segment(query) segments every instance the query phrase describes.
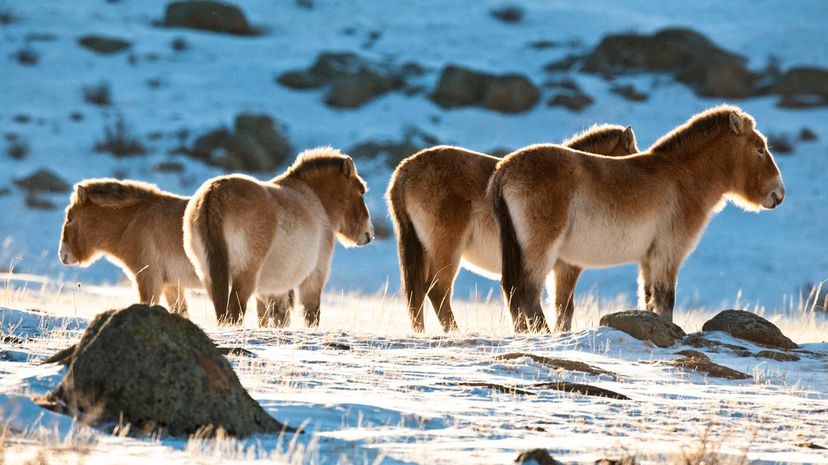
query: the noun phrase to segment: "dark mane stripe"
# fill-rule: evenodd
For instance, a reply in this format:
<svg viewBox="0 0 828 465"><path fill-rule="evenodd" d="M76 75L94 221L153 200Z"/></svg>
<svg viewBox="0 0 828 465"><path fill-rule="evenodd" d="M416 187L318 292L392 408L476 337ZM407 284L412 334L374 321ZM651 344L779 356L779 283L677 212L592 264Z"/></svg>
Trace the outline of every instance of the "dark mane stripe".
<svg viewBox="0 0 828 465"><path fill-rule="evenodd" d="M627 127L623 126L610 124L603 124L601 125L595 125L563 141L561 145L580 151L595 152L601 151L596 149L604 146L612 142L616 143L619 137Z"/></svg>
<svg viewBox="0 0 828 465"><path fill-rule="evenodd" d="M696 115L685 123L657 140L650 148L649 152L669 152L718 135L722 129L729 127L729 115L734 112L743 117L747 117L751 124L752 128L755 124L755 120L738 107L731 105L719 105Z"/></svg>
<svg viewBox="0 0 828 465"><path fill-rule="evenodd" d="M297 157L293 164L289 167L285 173L273 179L274 181L294 176L301 176L316 171L332 168L339 170L343 170L346 162L352 162L352 159L338 150L329 146L324 146L303 151ZM366 187L363 181L363 188Z"/></svg>
<svg viewBox="0 0 828 465"><path fill-rule="evenodd" d="M121 180L110 178L87 179L76 184L72 199L73 203L77 201L77 196L78 188L83 188L89 199L96 204L111 206L134 204L149 198L155 198L162 196L181 198L186 198L174 194L162 191L154 184L139 181Z"/></svg>

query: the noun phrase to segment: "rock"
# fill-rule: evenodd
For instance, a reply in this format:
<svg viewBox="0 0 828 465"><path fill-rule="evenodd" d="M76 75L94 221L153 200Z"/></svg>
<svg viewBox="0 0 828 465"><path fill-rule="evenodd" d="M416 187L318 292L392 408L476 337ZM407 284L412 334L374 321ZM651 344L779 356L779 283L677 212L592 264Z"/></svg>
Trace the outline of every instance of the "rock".
<svg viewBox="0 0 828 465"><path fill-rule="evenodd" d="M597 376L602 375L607 375L615 378L615 374L609 371L596 367L590 365L583 362L549 357L528 353L509 353L497 356L496 360L513 360L523 358L528 358L534 362L540 364L556 369L560 369L570 371L576 371L586 373Z"/></svg>
<svg viewBox="0 0 828 465"><path fill-rule="evenodd" d="M678 340L684 337L685 333L680 327L650 311L632 310L604 315L600 320L600 325L614 328L623 331L637 339L651 342L657 346L663 348L671 346Z"/></svg>
<svg viewBox="0 0 828 465"><path fill-rule="evenodd" d="M571 70L574 66L583 60L583 57L574 54L570 54L560 59L549 63L543 68L549 72L562 72Z"/></svg>
<svg viewBox="0 0 828 465"><path fill-rule="evenodd" d="M84 413L95 416L95 421L126 421L146 431L161 432L176 436L215 431L218 427L235 436L246 436L257 433L276 433L290 429L269 416L243 388L228 362L218 351L208 336L193 323L160 307L137 304L125 309L102 312L92 321L71 355L64 379L47 397L47 401L54 402L73 414Z"/></svg>
<svg viewBox="0 0 828 465"><path fill-rule="evenodd" d="M391 140L389 139L377 141L370 140L359 143L347 150L353 158L375 158L381 155L386 155L385 161L389 166L394 167L403 159L425 148L440 144L440 141L433 136L416 128L407 128L401 140Z"/></svg>
<svg viewBox="0 0 828 465"><path fill-rule="evenodd" d="M770 149L772 153L785 155L793 153L794 149L793 144L788 136L784 134L769 134L767 137L767 142Z"/></svg>
<svg viewBox="0 0 828 465"><path fill-rule="evenodd" d="M718 341L704 338L701 333L694 333L684 338L681 342L687 345L698 348L708 348L715 352L720 352L725 349L732 351L735 355L742 357L746 357L754 355L745 347L732 344L722 343Z"/></svg>
<svg viewBox="0 0 828 465"><path fill-rule="evenodd" d="M559 93L555 95L546 102L549 107L562 106L572 111L579 112L594 102L593 98L585 94L569 92L570 93Z"/></svg>
<svg viewBox="0 0 828 465"><path fill-rule="evenodd" d="M338 108L353 108L358 107L390 91L401 88L404 84L403 75L412 69L407 65L400 69L396 69L389 65L371 62L353 53L347 52L324 52L319 55L314 63L306 70L294 70L283 73L276 79L279 84L298 90L313 89L329 86L329 90L324 100L327 105Z"/></svg>
<svg viewBox="0 0 828 465"><path fill-rule="evenodd" d="M218 128L210 131L197 138L194 142L193 146L187 153L192 156L230 171L236 170L249 171L271 171L284 163L291 154L293 150L289 142L281 133L273 119L268 115L261 114L241 113L235 118L233 131L223 128Z"/></svg>
<svg viewBox="0 0 828 465"><path fill-rule="evenodd" d="M562 465L560 462L551 457L545 449L532 449L520 453L514 462L515 464L538 465Z"/></svg>
<svg viewBox="0 0 828 465"><path fill-rule="evenodd" d="M431 96L432 101L445 108L450 108L474 105L479 104L483 99L485 95L489 75L460 67L456 65L448 65L442 71L436 87Z"/></svg>
<svg viewBox="0 0 828 465"><path fill-rule="evenodd" d="M539 388L546 388L558 391L590 396L611 398L621 400L631 400L628 396L606 389L582 383L574 383L562 381L554 381L556 382L538 383L533 385L532 387Z"/></svg>
<svg viewBox="0 0 828 465"><path fill-rule="evenodd" d="M775 348L792 349L800 347L784 335L777 327L767 320L755 314L741 310L724 310L705 323L702 328L703 331L722 331L730 334L734 337L752 342L761 345Z"/></svg>
<svg viewBox="0 0 828 465"><path fill-rule="evenodd" d="M630 85L615 85L610 88L610 91L624 98L629 101L634 102L640 102L648 100L648 95L638 91L634 86Z"/></svg>
<svg viewBox="0 0 828 465"><path fill-rule="evenodd" d="M27 177L14 180L14 184L24 191L31 193L65 193L71 191L71 186L56 174L47 169L40 169Z"/></svg>
<svg viewBox="0 0 828 465"><path fill-rule="evenodd" d="M443 69L437 84L430 96L431 100L442 107L449 108L468 106L482 106L489 109L505 113L515 113L527 111L536 105L540 97L539 90L529 79L522 75L516 74L494 75L473 70L450 64Z"/></svg>
<svg viewBox="0 0 828 465"><path fill-rule="evenodd" d="M828 69L808 67L793 68L782 74L770 88L770 92L781 96L778 106L790 108L808 108L817 106L828 105Z"/></svg>
<svg viewBox="0 0 828 465"><path fill-rule="evenodd" d="M25 204L27 208L34 210L56 210L58 207L54 202L48 199L32 194L28 194L25 198Z"/></svg>
<svg viewBox="0 0 828 465"><path fill-rule="evenodd" d="M516 24L522 21L525 13L521 7L516 5L504 5L490 10L490 14L497 19L505 23L512 24Z"/></svg>
<svg viewBox="0 0 828 465"><path fill-rule="evenodd" d="M814 131L807 127L803 127L800 131L799 135L799 139L802 141L813 141L818 139L817 135Z"/></svg>
<svg viewBox="0 0 828 465"><path fill-rule="evenodd" d="M180 173L184 172L185 168L183 164L179 162L173 161L162 161L157 164L153 167L153 171L160 173Z"/></svg>
<svg viewBox="0 0 828 465"><path fill-rule="evenodd" d="M540 97L539 89L524 76L512 74L511 75L497 76L489 80L484 99L484 107L504 113L517 113L527 111L536 105Z"/></svg>
<svg viewBox="0 0 828 465"><path fill-rule="evenodd" d="M132 44L128 41L113 37L98 35L86 35L78 38L78 43L82 46L92 51L102 54L112 54L123 51L131 47Z"/></svg>
<svg viewBox="0 0 828 465"><path fill-rule="evenodd" d="M692 30L679 28L667 28L650 35L641 35L633 33L607 35L593 51L585 57L582 71L610 77L648 72L665 72L671 74L679 81L691 85L699 95L710 97L745 98L755 94L754 82L758 77L745 67L746 58L720 48L704 36Z"/></svg>
<svg viewBox="0 0 828 465"><path fill-rule="evenodd" d="M714 363L704 354L700 352L691 350L687 350L676 353L684 356L683 358L672 360L669 363L674 366L689 369L714 377L730 379L749 379L751 376L733 369Z"/></svg>
<svg viewBox="0 0 828 465"><path fill-rule="evenodd" d="M639 462L633 456L625 455L618 459L613 459L603 458L595 461L595 465L639 465Z"/></svg>
<svg viewBox="0 0 828 465"><path fill-rule="evenodd" d="M225 1L196 0L173 1L167 5L162 24L167 27L179 27L238 35L255 35L258 31L252 28L242 10L238 7Z"/></svg>
<svg viewBox="0 0 828 465"><path fill-rule="evenodd" d="M756 357L765 358L777 361L799 361L800 357L794 354L775 351L767 350L756 353Z"/></svg>

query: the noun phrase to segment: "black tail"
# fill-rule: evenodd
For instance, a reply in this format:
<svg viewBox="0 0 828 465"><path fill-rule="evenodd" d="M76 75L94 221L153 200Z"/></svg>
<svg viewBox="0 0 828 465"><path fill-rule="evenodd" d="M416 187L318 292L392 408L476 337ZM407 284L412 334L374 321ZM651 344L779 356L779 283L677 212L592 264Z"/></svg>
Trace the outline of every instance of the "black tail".
<svg viewBox="0 0 828 465"><path fill-rule="evenodd" d="M199 215L200 219L200 233L206 249L210 287L209 291L212 298L217 319L220 324L226 322L228 310L229 292L229 265L228 253L223 232L223 225L220 216L211 207L212 188L206 192L201 202Z"/></svg>
<svg viewBox="0 0 828 465"><path fill-rule="evenodd" d="M493 175L489 188L489 193L497 223L499 227L502 257L502 272L501 285L503 293L510 310L516 330L525 328L525 318L519 310L518 302L523 298L519 289L524 285L525 276L522 252L518 240L510 212L502 191L499 173Z"/></svg>
<svg viewBox="0 0 828 465"><path fill-rule="evenodd" d="M423 331L423 304L426 294L426 277L425 252L423 246L417 235L413 224L407 210L404 197L404 180L395 175L388 192L388 201L393 222L396 228L400 266L402 291L407 300L412 324L415 330Z"/></svg>

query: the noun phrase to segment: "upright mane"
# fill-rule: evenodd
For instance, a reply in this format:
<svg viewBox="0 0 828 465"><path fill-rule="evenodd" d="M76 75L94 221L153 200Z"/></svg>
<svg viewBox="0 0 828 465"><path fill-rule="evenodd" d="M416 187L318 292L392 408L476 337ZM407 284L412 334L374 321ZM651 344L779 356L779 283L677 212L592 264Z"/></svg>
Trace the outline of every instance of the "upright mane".
<svg viewBox="0 0 828 465"><path fill-rule="evenodd" d="M592 152L600 152L600 148L604 148L611 143L617 143L620 136L627 127L624 126L609 124L595 124L589 128L565 140L561 144L576 150Z"/></svg>
<svg viewBox="0 0 828 465"><path fill-rule="evenodd" d="M339 170L343 169L346 163L353 163L351 158L338 150L329 146L323 146L305 150L299 154L293 164L288 168L286 172L274 179L275 180L296 176L299 176L316 171L332 168Z"/></svg>
<svg viewBox="0 0 828 465"><path fill-rule="evenodd" d="M685 123L658 139L650 148L649 152L668 152L697 143L702 140L709 139L721 133L722 129L729 129L729 115L734 112L741 117L747 117L752 129L755 125L755 120L740 108L732 105L719 105L695 115Z"/></svg>
<svg viewBox="0 0 828 465"><path fill-rule="evenodd" d="M156 198L162 195L172 195L163 192L156 185L138 181L126 181L109 178L85 180L76 184L71 200L74 205L79 199L81 189L88 200L100 206L109 207L126 207L152 198Z"/></svg>

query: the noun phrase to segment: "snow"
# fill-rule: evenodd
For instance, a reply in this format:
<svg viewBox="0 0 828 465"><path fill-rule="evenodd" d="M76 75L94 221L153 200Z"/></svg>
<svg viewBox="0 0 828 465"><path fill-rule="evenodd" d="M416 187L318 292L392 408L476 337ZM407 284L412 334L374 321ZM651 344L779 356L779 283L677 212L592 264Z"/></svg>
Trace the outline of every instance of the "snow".
<svg viewBox="0 0 828 465"><path fill-rule="evenodd" d="M688 345L661 349L610 328L592 328L554 336L506 336L507 321L487 332L465 332L452 336L395 334L392 328L406 321L402 317L369 315L375 326L359 321L367 306L353 297L340 297L335 312L324 313L321 330L216 329L197 314L193 317L220 346L242 347L254 353L256 358L231 356L231 361L242 382L260 404L279 421L306 427L308 434L282 437L260 436L240 441L207 441L113 435L77 423L64 416L45 411L32 402L31 397L44 395L58 384L65 368L39 361L79 339L79 331L67 332L65 322L41 313L3 308L0 312L3 321L19 321L43 329L22 344L0 342L0 348L26 352L23 361L0 360L0 422L21 433L9 436L5 453L22 457L50 444L45 435L62 444L88 444L88 464L116 456L130 462L152 456L156 463L211 463L218 456L224 464L267 458L279 463L357 463L508 464L523 450L540 447L566 463L590 463L601 457L617 458L625 451L648 463L663 463L683 448L694 448L706 430L709 442L726 456L740 457L747 448L747 458L756 463L828 463L824 452L797 446L807 442L823 444L828 434L828 416L824 415L828 390L828 343L803 343L799 362L780 362L699 348L715 362L751 375L750 380L730 381L676 369L665 363ZM516 352L579 361L613 373L598 376L573 371L555 370L524 357L505 361L496 356ZM630 400L589 397L532 386L549 380L585 383L627 395ZM744 347L754 353L765 349L722 333L707 333L706 338ZM466 383L490 383L527 390L535 395L502 392L484 387L468 387ZM81 329L83 320L73 320Z"/></svg>
<svg viewBox="0 0 828 465"><path fill-rule="evenodd" d="M62 211L34 211L23 208L24 195L10 182L41 167L56 168L67 181L117 174L158 183L163 188L186 195L219 170L167 152L180 144L175 133L189 129L188 142L204 131L230 121L240 111L267 112L288 126L287 134L297 150L326 143L346 149L365 139L399 138L406 127L417 127L446 141L479 150L561 140L596 122L632 124L643 147L698 111L722 102L695 96L685 87L661 75L626 78L651 95L647 103L630 103L609 92L609 84L596 77L577 73L571 75L597 102L579 114L541 104L524 115L504 115L475 107L443 111L423 95L388 94L356 110L331 109L322 103L322 91L293 91L274 83L274 77L287 70L307 67L321 51L354 51L371 59L421 63L428 72L413 83L430 89L446 63L456 63L498 73L523 72L539 84L556 77L543 71L544 64L595 45L606 33L632 31L647 33L669 26L688 26L706 34L721 46L748 56L751 68L760 69L773 56L784 69L801 65L828 66L824 27L828 11L820 1L800 1L794 7L776 2L676 3L654 7L649 1L627 2L623 7L606 0L587 2L527 1L525 21L516 26L497 22L487 11L498 2L333 2L317 2L312 11L284 2L239 2L252 22L267 33L251 38L153 26L163 12L164 0L100 2L15 2L8 6L21 20L3 27L0 54L5 57L28 45L41 56L38 65L26 68L9 59L0 62L1 125L30 143L31 153L23 162L0 157L0 187L10 188L11 195L0 196L0 207L11 220L0 223L0 237L5 240L0 263L22 271L63 277L69 281L114 283L124 279L118 269L102 261L85 270L63 267L56 258ZM678 304L684 308L757 305L774 311L789 306L805 283L826 280L828 223L823 216L828 188L820 177L828 165L828 109L790 111L775 107L775 97L735 101L756 117L761 131L793 135L806 125L821 137L815 142L797 143L794 156L777 156L789 193L782 208L757 215L729 207L715 219L679 275ZM328 289L374 293L386 287L396 293L399 277L392 239L360 249L337 251ZM115 114L120 114L151 151L146 157L117 159L91 150ZM635 266L585 272L577 291L635 301ZM387 222L383 197L390 170L381 162L359 160L358 164L370 183L369 204L374 215ZM87 33L107 34L133 41L130 51L102 57L78 46L75 39ZM463 270L457 282L457 295L465 299L484 298L497 290L497 283ZM111 84L114 106L103 110L83 102L82 87L102 81ZM154 172L153 165L172 158L187 165L184 175ZM555 40L563 45L538 51L527 45L535 40ZM55 41L24 42L29 33L53 33ZM181 36L191 47L183 52L172 51L170 41ZM382 32L370 50L361 48L370 32ZM30 124L12 122L18 113L32 116ZM67 203L67 195L56 195L49 198L59 205ZM160 78L161 88L151 89L145 81ZM83 121L70 121L69 113L82 111ZM161 134L160 140L147 140L153 131Z"/></svg>

